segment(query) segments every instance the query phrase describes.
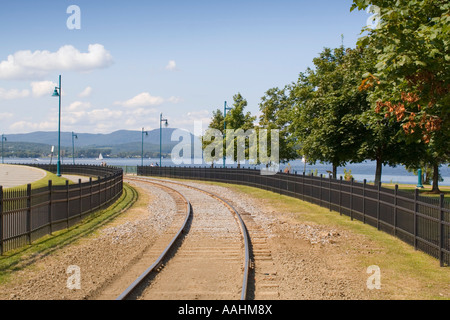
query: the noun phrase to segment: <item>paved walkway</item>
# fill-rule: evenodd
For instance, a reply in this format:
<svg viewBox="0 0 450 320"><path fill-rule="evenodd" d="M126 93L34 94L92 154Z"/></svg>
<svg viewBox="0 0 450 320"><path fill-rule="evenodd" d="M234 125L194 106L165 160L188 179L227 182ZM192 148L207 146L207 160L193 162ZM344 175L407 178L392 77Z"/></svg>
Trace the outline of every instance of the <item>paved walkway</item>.
<svg viewBox="0 0 450 320"><path fill-rule="evenodd" d="M79 181L80 178L82 183L89 182L89 177L85 176L73 175L69 175L65 174L61 176L68 180L70 180L75 183L78 183ZM97 179L92 179L95 180Z"/></svg>
<svg viewBox="0 0 450 320"><path fill-rule="evenodd" d="M10 165L0 164L0 185L5 188L9 188L23 185L37 181L45 177L47 173L43 170L37 168L18 165Z"/></svg>

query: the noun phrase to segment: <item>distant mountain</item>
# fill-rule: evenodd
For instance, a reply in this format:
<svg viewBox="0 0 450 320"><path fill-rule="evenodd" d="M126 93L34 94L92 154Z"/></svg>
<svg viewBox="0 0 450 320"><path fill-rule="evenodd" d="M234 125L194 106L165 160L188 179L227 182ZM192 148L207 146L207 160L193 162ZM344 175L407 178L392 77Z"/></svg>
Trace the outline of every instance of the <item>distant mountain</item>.
<svg viewBox="0 0 450 320"><path fill-rule="evenodd" d="M119 130L109 134L76 133L77 137L74 144L78 147L112 147L118 145L134 144L138 142L142 143L142 131ZM32 132L34 133L20 134L7 134L6 137L8 142L19 142L36 143L57 146L58 142L58 132ZM148 131L148 136L144 136L144 143L147 144L159 145L160 141L160 132L159 128L154 130ZM171 145L179 143L177 142L172 142L171 139L172 133L178 129L168 128L162 128L162 143L165 145ZM72 132L61 132L61 147L72 147ZM195 138L191 133L191 139Z"/></svg>

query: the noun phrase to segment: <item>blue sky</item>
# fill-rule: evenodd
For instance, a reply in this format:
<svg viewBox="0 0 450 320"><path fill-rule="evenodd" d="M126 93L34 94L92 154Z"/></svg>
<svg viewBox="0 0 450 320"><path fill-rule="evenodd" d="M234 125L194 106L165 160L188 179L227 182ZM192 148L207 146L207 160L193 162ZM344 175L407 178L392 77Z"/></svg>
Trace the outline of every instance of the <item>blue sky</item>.
<svg viewBox="0 0 450 320"><path fill-rule="evenodd" d="M247 110L258 116L258 105L265 92L272 87L282 87L297 80L298 74L312 65L312 59L326 47L337 47L341 45L341 33L346 47L354 47L361 31L370 15L364 12L350 12L351 0L326 0L318 2L300 0L174 1L88 1L84 0L58 1L1 1L0 11L0 133L20 133L57 130L57 99L51 97L58 75L62 74L62 130L83 133L109 133L119 129L140 130L143 126L148 130L159 128L159 112L169 119L170 126L193 131L194 121L202 121L205 128L213 111L223 107L224 101L232 102L233 95L240 92L249 103ZM66 23L71 14L66 12L69 5L77 5L81 12L80 29L69 30Z"/></svg>

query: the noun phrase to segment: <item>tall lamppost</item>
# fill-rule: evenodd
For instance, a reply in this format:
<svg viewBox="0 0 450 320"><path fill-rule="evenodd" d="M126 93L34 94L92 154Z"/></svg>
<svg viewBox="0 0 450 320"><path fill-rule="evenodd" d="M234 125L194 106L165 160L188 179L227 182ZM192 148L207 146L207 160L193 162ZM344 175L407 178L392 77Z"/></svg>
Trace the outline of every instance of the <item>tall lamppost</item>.
<svg viewBox="0 0 450 320"><path fill-rule="evenodd" d="M141 159L141 166L143 166L144 162L143 163L144 153L144 133L147 137L148 136L148 132L143 130L145 129L143 127L142 130L142 144Z"/></svg>
<svg viewBox="0 0 450 320"><path fill-rule="evenodd" d="M160 114L160 161L159 166L162 166L162 125L163 121L165 123L165 127L168 127L168 121L167 119L163 119L163 116L161 112Z"/></svg>
<svg viewBox="0 0 450 320"><path fill-rule="evenodd" d="M2 142L1 141L2 145L2 164L4 164L4 152L3 154L4 150L4 140L6 143L7 139L4 135L3 133L2 135L2 140L1 138Z"/></svg>
<svg viewBox="0 0 450 320"><path fill-rule="evenodd" d="M58 152L57 171L57 176L60 177L61 175L60 167L61 167L60 155L61 155L60 143L61 137L61 94L62 96L61 89L61 75L59 75L59 87L56 87L52 96L55 97L59 97L59 111L58 130Z"/></svg>
<svg viewBox="0 0 450 320"><path fill-rule="evenodd" d="M227 103L225 100L224 107L224 129L223 138L226 144L226 117L227 111L231 110L233 108L229 108L227 107ZM223 150L223 168L227 167L226 166L226 150Z"/></svg>
<svg viewBox="0 0 450 320"><path fill-rule="evenodd" d="M75 164L75 154L74 143L74 139L78 139L77 135L73 132L72 133L72 144L73 150L72 154L73 160L73 164Z"/></svg>

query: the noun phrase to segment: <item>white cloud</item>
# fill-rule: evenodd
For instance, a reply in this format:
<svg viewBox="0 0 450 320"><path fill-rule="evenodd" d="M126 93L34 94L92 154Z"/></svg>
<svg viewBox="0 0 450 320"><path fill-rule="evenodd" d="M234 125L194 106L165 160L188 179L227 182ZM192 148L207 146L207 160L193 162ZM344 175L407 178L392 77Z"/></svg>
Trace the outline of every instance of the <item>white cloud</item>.
<svg viewBox="0 0 450 320"><path fill-rule="evenodd" d="M144 107L161 105L165 101L163 97L151 96L148 92L144 92L126 101L122 102L118 102L114 103L117 105L121 105L127 107Z"/></svg>
<svg viewBox="0 0 450 320"><path fill-rule="evenodd" d="M91 71L96 69L109 67L113 62L111 54L105 49L103 45L97 44L92 44L88 46L88 53L83 53L71 45L65 45L55 52L37 50L33 52L29 50L19 51L8 56L8 59L0 62L0 79L12 80L22 80L42 78L52 71L78 71L82 72Z"/></svg>
<svg viewBox="0 0 450 320"><path fill-rule="evenodd" d="M205 131L209 125L211 121L211 115L210 111L206 110L195 111L186 113L176 117L171 117L170 121L171 127L182 129L189 131L194 134L194 125L197 123L201 123L202 131Z"/></svg>
<svg viewBox="0 0 450 320"><path fill-rule="evenodd" d="M177 66L175 61L174 60L170 60L165 68L167 70L172 71L176 70L176 68Z"/></svg>
<svg viewBox="0 0 450 320"><path fill-rule="evenodd" d="M14 132L22 132L43 131L48 131L57 130L57 123L54 121L46 121L38 123L35 123L27 121L20 121L13 123L10 127L10 129Z"/></svg>
<svg viewBox="0 0 450 320"><path fill-rule="evenodd" d="M168 99L167 100L168 102L176 104L181 102L182 100L181 98L175 97L173 96Z"/></svg>
<svg viewBox="0 0 450 320"><path fill-rule="evenodd" d="M13 117L14 115L14 114L7 112L3 112L5 113L0 113L0 120L8 119Z"/></svg>
<svg viewBox="0 0 450 320"><path fill-rule="evenodd" d="M13 89L7 90L3 88L0 88L0 100L10 100L28 97L30 94L29 90L21 90Z"/></svg>
<svg viewBox="0 0 450 320"><path fill-rule="evenodd" d="M39 82L32 82L31 84L33 95L33 96L38 97L46 96L46 95L50 96L58 85L58 84L55 83L51 81L41 81Z"/></svg>
<svg viewBox="0 0 450 320"><path fill-rule="evenodd" d="M123 102L119 101L115 102L115 105L121 105L125 107L132 108L138 108L156 106L160 105L167 102L175 104L181 102L182 99L173 96L167 99L157 96L152 96L149 92L144 92L128 100Z"/></svg>
<svg viewBox="0 0 450 320"><path fill-rule="evenodd" d="M84 98L89 97L91 94L93 90L90 86L86 87L79 95L79 97Z"/></svg>
<svg viewBox="0 0 450 320"><path fill-rule="evenodd" d="M84 102L76 101L72 103L66 108L64 109L68 112L78 112L86 110L91 108L91 104L87 102Z"/></svg>

